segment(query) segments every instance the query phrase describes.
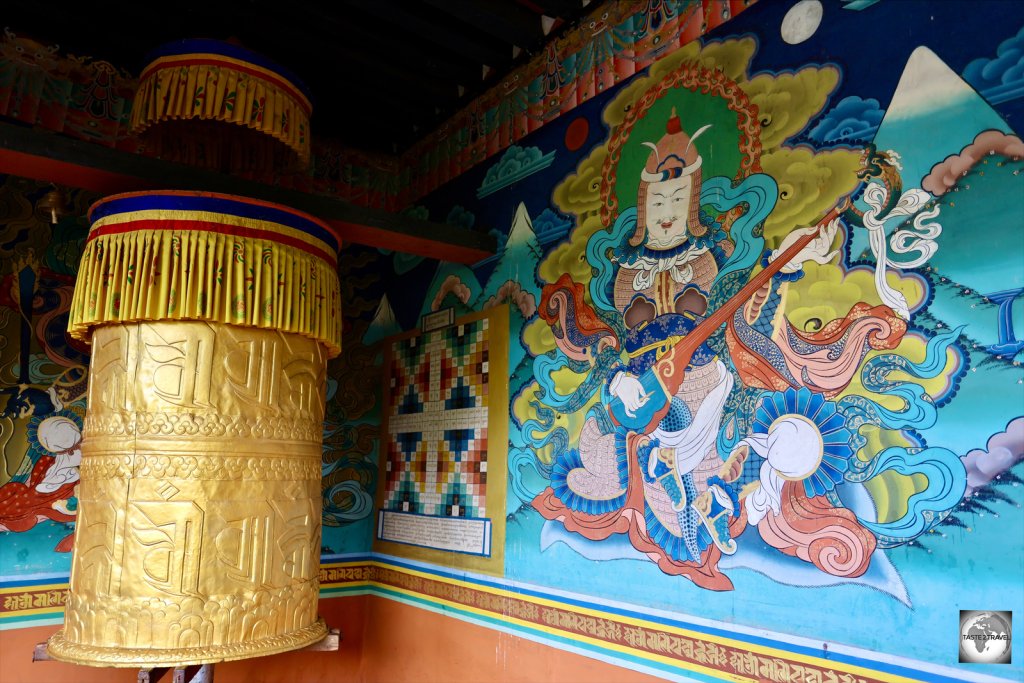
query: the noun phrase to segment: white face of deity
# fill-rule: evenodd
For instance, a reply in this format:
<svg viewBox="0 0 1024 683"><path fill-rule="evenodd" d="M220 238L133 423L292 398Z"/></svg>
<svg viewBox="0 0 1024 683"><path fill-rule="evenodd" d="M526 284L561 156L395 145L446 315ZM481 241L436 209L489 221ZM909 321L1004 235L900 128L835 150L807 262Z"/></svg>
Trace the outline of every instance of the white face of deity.
<svg viewBox="0 0 1024 683"><path fill-rule="evenodd" d="M651 249L662 250L674 247L683 242L687 235L686 223L690 212L692 180L691 175L648 184L645 202L647 239L646 246Z"/></svg>

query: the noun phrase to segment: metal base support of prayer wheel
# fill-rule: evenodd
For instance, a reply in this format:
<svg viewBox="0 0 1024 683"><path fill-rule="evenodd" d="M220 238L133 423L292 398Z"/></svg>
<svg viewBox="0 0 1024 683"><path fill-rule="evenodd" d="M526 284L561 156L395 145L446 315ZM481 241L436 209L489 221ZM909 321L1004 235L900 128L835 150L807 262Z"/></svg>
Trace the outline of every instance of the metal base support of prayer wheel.
<svg viewBox="0 0 1024 683"><path fill-rule="evenodd" d="M48 640L48 653L54 659L93 666L168 667L256 657L305 647L324 638L329 630L317 614L319 568L321 447L327 360L341 349L335 237L317 220L286 208L238 198L190 193L142 193L108 198L91 209L92 224L72 305L70 333L91 343L92 354L80 473L79 514L64 628Z"/></svg>

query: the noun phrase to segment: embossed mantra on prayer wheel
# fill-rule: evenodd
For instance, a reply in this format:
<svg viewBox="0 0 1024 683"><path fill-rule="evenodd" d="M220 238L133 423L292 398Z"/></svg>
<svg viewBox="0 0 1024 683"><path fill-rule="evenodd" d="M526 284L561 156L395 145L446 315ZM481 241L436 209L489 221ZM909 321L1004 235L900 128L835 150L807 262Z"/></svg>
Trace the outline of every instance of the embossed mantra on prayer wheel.
<svg viewBox="0 0 1024 683"><path fill-rule="evenodd" d="M71 309L70 333L92 345L87 414L83 439L78 523L64 627L48 641L52 658L79 664L126 667L195 664L266 655L306 646L321 639L328 630L317 614L320 537L320 467L326 360L340 352L339 284L336 272L338 241L324 224L298 211L253 200L205 193L157 192L120 195L101 200L90 209L90 230Z"/></svg>

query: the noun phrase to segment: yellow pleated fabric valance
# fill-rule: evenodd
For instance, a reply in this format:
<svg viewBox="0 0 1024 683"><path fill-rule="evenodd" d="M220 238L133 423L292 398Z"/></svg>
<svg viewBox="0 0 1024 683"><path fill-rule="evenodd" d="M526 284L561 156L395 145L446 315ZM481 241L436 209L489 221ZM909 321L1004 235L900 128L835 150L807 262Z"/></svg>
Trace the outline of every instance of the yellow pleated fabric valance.
<svg viewBox="0 0 1024 683"><path fill-rule="evenodd" d="M265 134L282 143L293 152L300 164L307 166L310 158L310 119L312 107L309 95L299 81L282 68L257 54L234 45L212 40L187 40L165 45L154 52L152 62L143 70L131 113L130 131L134 134L149 132L149 143L157 147L154 151L164 157L216 166L222 157L232 155L228 145L245 143L222 130L212 134L203 129L196 129L196 136L181 133L181 129L170 126L171 135L160 136L161 127L180 121L209 121L232 124ZM185 151L181 149L182 139L191 143Z"/></svg>
<svg viewBox="0 0 1024 683"><path fill-rule="evenodd" d="M240 197L208 193L167 191L120 194L96 202L90 209L91 225L70 310L69 334L88 343L93 327L107 323L170 320L201 320L272 329L301 334L325 344L330 358L340 353L341 336L340 295L337 268L338 239L324 223L304 213L278 205Z"/></svg>

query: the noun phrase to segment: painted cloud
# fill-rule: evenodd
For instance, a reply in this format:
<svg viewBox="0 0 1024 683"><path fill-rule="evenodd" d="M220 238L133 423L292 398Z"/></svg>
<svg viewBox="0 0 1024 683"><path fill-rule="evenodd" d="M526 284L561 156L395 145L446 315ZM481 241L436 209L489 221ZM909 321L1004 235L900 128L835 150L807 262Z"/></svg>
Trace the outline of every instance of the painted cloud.
<svg viewBox="0 0 1024 683"><path fill-rule="evenodd" d="M531 174L550 166L554 159L554 151L544 154L536 147L521 147L514 145L508 148L499 161L492 166L487 172L483 182L477 192L478 198L482 198L502 188L506 187Z"/></svg>
<svg viewBox="0 0 1024 683"><path fill-rule="evenodd" d="M963 77L968 82L992 103L1004 102L1024 95L1024 26L1017 34L1004 41L998 46L995 58L982 58L971 61L964 70Z"/></svg>
<svg viewBox="0 0 1024 683"><path fill-rule="evenodd" d="M1024 142L1015 135L1008 135L1000 131L991 129L979 133L971 144L963 148L959 154L950 156L933 166L929 173L922 181L922 188L936 196L941 196L955 185L958 179L964 176L987 155L995 154L1018 159L1024 156Z"/></svg>
<svg viewBox="0 0 1024 683"><path fill-rule="evenodd" d="M880 106L878 100L872 98L864 99L857 96L850 96L843 99L823 116L821 120L808 132L807 138L816 144L825 145L847 142L862 142L872 139L883 117L885 112Z"/></svg>
<svg viewBox="0 0 1024 683"><path fill-rule="evenodd" d="M443 282L432 302L430 310L435 311L439 310L444 299L448 294L452 294L463 304L467 303L471 295L471 291L467 285L463 283L459 277L455 275L449 275Z"/></svg>
<svg viewBox="0 0 1024 683"><path fill-rule="evenodd" d="M525 319L531 317L536 311L536 300L533 294L523 290L519 283L511 280L509 280L502 284L497 293L491 297L483 304L482 309L488 309L507 301L516 306L520 311Z"/></svg>
<svg viewBox="0 0 1024 683"><path fill-rule="evenodd" d="M549 208L545 208L537 217L533 219L533 227L539 241L544 244L561 239L568 233L572 226L572 222L567 218L556 213Z"/></svg>
<svg viewBox="0 0 1024 683"><path fill-rule="evenodd" d="M995 434L990 437L984 449L975 449L960 457L967 471L968 486L965 495L970 496L975 490L985 486L997 476L1011 468L1024 457L1024 417L1017 417L1008 424L1006 430Z"/></svg>
<svg viewBox="0 0 1024 683"><path fill-rule="evenodd" d="M460 205L454 205L445 220L445 223L457 227L467 229L471 229L475 222L475 216L471 211Z"/></svg>

